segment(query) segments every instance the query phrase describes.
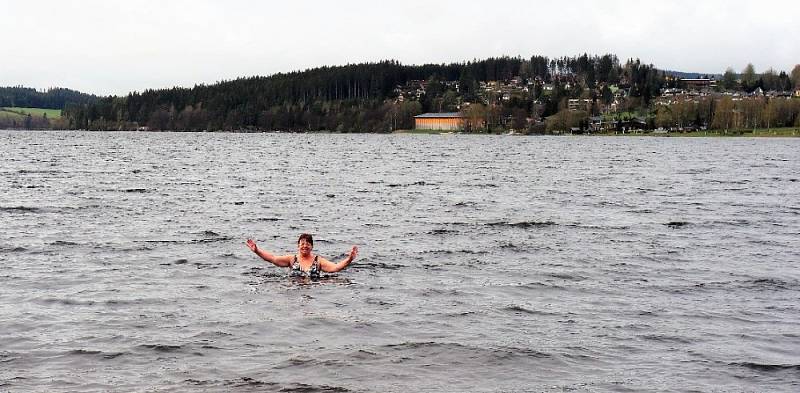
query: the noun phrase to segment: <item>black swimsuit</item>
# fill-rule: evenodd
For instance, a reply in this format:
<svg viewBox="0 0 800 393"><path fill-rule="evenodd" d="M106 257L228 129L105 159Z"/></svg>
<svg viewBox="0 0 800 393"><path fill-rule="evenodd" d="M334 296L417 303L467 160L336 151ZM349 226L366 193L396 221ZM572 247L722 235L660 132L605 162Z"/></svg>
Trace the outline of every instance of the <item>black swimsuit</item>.
<svg viewBox="0 0 800 393"><path fill-rule="evenodd" d="M315 256L312 264L308 271L304 271L301 267L299 262L297 256L295 255L290 267L291 268L290 275L293 277L309 277L315 279L320 278L321 268L318 260L318 256Z"/></svg>

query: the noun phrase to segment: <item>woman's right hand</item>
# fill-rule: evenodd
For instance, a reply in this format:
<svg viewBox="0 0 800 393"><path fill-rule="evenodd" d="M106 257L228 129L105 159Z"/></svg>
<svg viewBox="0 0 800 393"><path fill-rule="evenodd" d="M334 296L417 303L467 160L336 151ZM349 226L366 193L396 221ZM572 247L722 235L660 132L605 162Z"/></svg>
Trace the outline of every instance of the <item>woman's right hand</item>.
<svg viewBox="0 0 800 393"><path fill-rule="evenodd" d="M257 252L258 248L255 242L251 239L247 239L246 245L254 252Z"/></svg>

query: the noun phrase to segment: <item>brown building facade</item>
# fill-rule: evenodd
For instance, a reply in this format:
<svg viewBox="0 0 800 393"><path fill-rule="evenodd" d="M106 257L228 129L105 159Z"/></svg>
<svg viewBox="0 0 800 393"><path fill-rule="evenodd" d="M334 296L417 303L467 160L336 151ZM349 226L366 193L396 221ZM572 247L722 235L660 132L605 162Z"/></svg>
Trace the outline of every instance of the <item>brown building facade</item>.
<svg viewBox="0 0 800 393"><path fill-rule="evenodd" d="M414 117L415 121L415 129L438 130L450 130L448 131L460 130L464 128L464 118L462 114L457 112L452 113L426 113Z"/></svg>

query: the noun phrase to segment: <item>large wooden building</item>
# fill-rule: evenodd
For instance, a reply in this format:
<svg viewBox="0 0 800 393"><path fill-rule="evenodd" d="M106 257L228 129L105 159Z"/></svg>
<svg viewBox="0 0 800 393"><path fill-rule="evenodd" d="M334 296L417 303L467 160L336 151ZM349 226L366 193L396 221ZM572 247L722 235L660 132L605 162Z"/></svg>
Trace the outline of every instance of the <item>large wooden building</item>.
<svg viewBox="0 0 800 393"><path fill-rule="evenodd" d="M457 112L451 113L426 113L414 117L415 121L415 129L438 130L460 130L464 128L464 118L462 114Z"/></svg>

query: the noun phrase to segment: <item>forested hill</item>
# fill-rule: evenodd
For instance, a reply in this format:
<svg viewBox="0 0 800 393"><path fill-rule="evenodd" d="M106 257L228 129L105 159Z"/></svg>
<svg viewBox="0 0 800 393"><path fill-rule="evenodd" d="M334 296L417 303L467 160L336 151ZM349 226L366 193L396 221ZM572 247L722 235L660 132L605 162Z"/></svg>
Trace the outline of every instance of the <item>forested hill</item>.
<svg viewBox="0 0 800 393"><path fill-rule="evenodd" d="M53 88L43 91L39 91L35 89L31 88L16 86L18 87L0 87L0 107L22 107L52 109L63 109L69 104L84 105L94 103L99 100L99 97L64 88Z"/></svg>
<svg viewBox="0 0 800 393"><path fill-rule="evenodd" d="M537 103L544 111L536 116L555 114L565 98L582 96L587 90L602 91L602 87L624 83L634 97L640 97L645 103L655 96L664 83L664 75L652 66L631 60L622 66L615 55L593 56L585 55L555 59L539 56L529 58L504 57L449 64L404 65L396 61L320 67L303 71L245 78L188 88L174 88L135 92L123 97L107 97L88 105L67 105L64 113L71 128L92 129L137 129L193 131L208 130L278 130L311 131L316 130L386 132L396 129L413 128L413 116L427 111L456 111L466 103L479 103L488 107L496 107L505 113L489 114L488 121L508 118L503 114L516 110L519 116L532 114ZM503 102L499 96L487 96L486 82L514 80L532 88L530 92Z"/></svg>

